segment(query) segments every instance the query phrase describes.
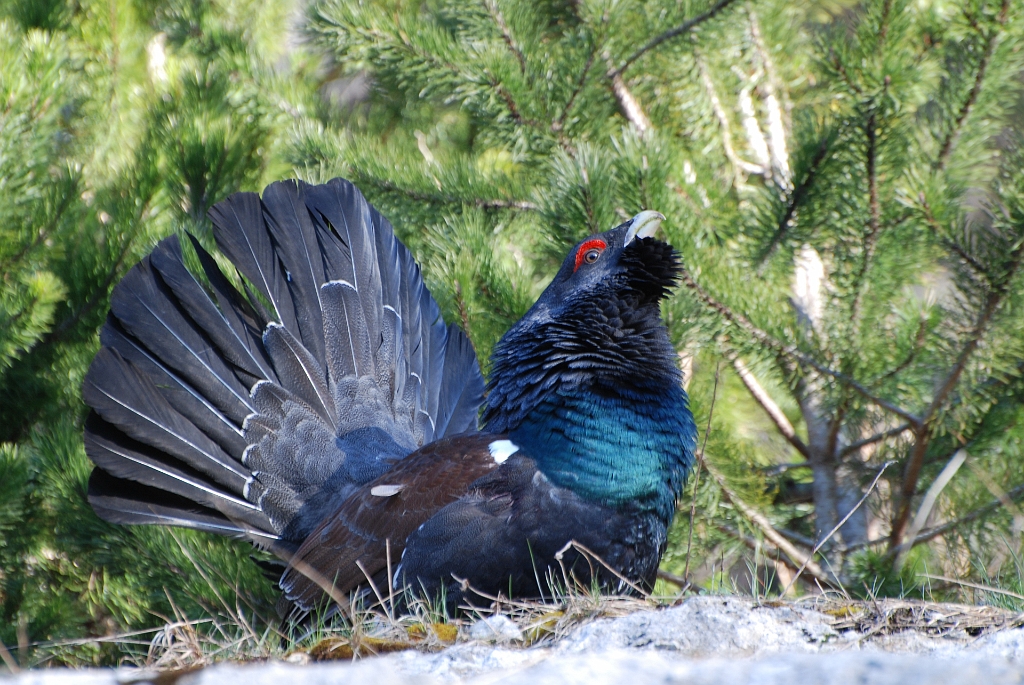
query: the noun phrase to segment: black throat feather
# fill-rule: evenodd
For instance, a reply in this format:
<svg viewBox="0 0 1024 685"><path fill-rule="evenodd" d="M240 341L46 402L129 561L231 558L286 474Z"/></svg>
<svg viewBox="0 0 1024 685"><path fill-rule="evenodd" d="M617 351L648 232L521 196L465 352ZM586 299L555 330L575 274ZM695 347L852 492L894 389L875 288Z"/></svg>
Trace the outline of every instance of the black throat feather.
<svg viewBox="0 0 1024 685"><path fill-rule="evenodd" d="M679 278L679 256L669 244L650 238L636 240L622 251L616 269L603 279L585 289L558 293L557 301L552 301L550 287L521 321L512 327L495 347L483 421L488 431L508 432L514 429L536 408L557 394L581 394L618 395L627 399L649 398L680 384L681 377L674 350L660 316L660 302Z"/></svg>

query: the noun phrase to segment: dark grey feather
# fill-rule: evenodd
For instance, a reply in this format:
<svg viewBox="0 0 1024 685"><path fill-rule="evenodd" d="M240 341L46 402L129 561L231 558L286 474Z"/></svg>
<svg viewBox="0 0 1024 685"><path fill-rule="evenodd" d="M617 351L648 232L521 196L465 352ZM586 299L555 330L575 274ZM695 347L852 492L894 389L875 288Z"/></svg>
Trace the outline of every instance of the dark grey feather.
<svg viewBox="0 0 1024 685"><path fill-rule="evenodd" d="M237 268L275 308L277 320L290 330L298 331L292 299L287 283L287 274L276 252L264 220L262 203L256 193L237 193L210 208L209 216L214 225L214 235L219 248Z"/></svg>
<svg viewBox="0 0 1024 685"><path fill-rule="evenodd" d="M173 371L165 366L135 339L125 332L111 315L101 330L100 339L102 345L115 350L131 363L138 371L147 375L171 406L215 441L232 457L240 456L246 447L241 428L225 415L196 390Z"/></svg>
<svg viewBox="0 0 1024 685"><path fill-rule="evenodd" d="M111 297L111 310L125 330L138 340L167 366L175 371L234 421L240 423L252 410L248 396L248 388L243 385L198 328L180 309L172 292L153 271L148 257L129 271Z"/></svg>
<svg viewBox="0 0 1024 685"><path fill-rule="evenodd" d="M308 184L290 180L273 183L265 189L262 198L266 226L273 238L275 251L286 271L288 288L291 296L298 329L292 331L317 361L322 375L326 372L324 352L323 317L319 288L325 281L322 255L315 228L303 197Z"/></svg>

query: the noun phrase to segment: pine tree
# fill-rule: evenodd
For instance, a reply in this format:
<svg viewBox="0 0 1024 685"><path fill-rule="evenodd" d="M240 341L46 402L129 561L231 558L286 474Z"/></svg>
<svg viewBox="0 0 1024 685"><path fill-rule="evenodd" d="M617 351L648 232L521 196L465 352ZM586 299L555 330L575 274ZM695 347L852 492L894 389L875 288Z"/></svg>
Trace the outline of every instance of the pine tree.
<svg viewBox="0 0 1024 685"><path fill-rule="evenodd" d="M721 376L698 509L694 555L711 568L745 542L773 560L788 585L801 565L805 579L828 585L916 581L905 563L912 546L942 536L946 551L966 544L971 561L996 574L1007 553L991 551L1010 514L986 500L1024 496L1019 446L1021 354L1022 158L1019 144L1022 8L1009 0L919 3L879 0L829 15L825 5L796 10L791 3L549 2L494 1L413 3L320 1L311 8L310 36L348 78L368 78L376 93L341 126L307 125L296 138L292 160L312 179L341 174L355 180L404 232L449 316L461 317L482 357L507 323L520 316L570 244L648 207L667 214L666 232L687 263L681 289L668 308L671 332L693 374L694 403L707 421ZM666 568L681 574L690 566L687 516L680 516ZM910 555L952 572L955 557L937 548Z"/></svg>
<svg viewBox="0 0 1024 685"><path fill-rule="evenodd" d="M682 253L686 274L665 312L708 445L695 477L680 510L663 569L712 588L772 566L778 591L803 580L881 593L907 591L924 569L1011 583L1022 526L1008 503L1024 499L1020 420L1022 394L1021 264L1024 234L1020 82L1024 12L1019 0L781 2L629 0L315 1L307 7L305 44L281 37L295 7L284 0L0 0L0 493L0 641L5 645L102 635L160 624L177 610L193 619L237 602L258 616L273 616L274 591L250 561L250 546L181 531L113 527L97 520L84 499L89 463L82 448L80 383L96 346L111 287L158 239L189 230L212 249L205 211L225 195L295 174L315 182L341 174L359 185L413 250L446 317L465 327L484 365L496 340L533 302L572 243L650 207L666 214L665 235ZM14 650L18 659L111 662L124 656L117 647L93 645Z"/></svg>
<svg viewBox="0 0 1024 685"><path fill-rule="evenodd" d="M284 130L317 105L314 63L279 38L292 17L291 3L103 0L81 2L9 0L0 5L0 272L0 639L7 646L107 634L163 623L178 610L191 617L240 603L273 617L272 590L250 559L251 546L181 531L124 528L101 523L84 500L90 468L81 440L85 409L80 396L81 381L98 346L97 332L106 314L110 289L138 259L169 233L187 230L212 246L206 212L214 203L239 189L255 190L290 171L279 152ZM116 645L88 645L15 650L23 666L40 659L113 661L122 654Z"/></svg>

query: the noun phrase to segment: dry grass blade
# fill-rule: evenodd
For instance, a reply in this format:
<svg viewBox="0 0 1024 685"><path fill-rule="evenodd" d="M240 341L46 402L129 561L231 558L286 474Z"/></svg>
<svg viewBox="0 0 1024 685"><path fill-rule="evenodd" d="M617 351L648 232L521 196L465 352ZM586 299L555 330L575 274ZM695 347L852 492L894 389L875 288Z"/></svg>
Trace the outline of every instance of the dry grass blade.
<svg viewBox="0 0 1024 685"><path fill-rule="evenodd" d="M1000 588L985 585L959 579L944 576L925 574L920 574L925 578L942 581L991 593L1005 596L1024 601L1024 595Z"/></svg>
<svg viewBox="0 0 1024 685"><path fill-rule="evenodd" d="M839 531L858 509L862 506L874 489L883 474L887 468L893 462L888 462L882 465L882 466L867 490L858 502L844 517L814 548L798 569L796 574L787 585L781 594L786 595L810 563L814 556L827 542L835 533Z"/></svg>
<svg viewBox="0 0 1024 685"><path fill-rule="evenodd" d="M697 456L693 489L693 494L689 516L689 529L684 571L682 577L683 583L679 586L684 588L689 586L689 571L691 556L694 523L698 490L706 446L711 427L713 412L716 400L720 376L720 362L716 366L712 399L709 408L708 419L700 452Z"/></svg>
<svg viewBox="0 0 1024 685"><path fill-rule="evenodd" d="M860 633L860 642L880 634L892 634L908 631L934 636L972 638L981 634L1018 626L1021 617L1013 611L991 606L976 606L903 599L881 599L866 601L843 599L823 595L813 598L813 606L819 611L835 618L832 628L838 631L855 631Z"/></svg>

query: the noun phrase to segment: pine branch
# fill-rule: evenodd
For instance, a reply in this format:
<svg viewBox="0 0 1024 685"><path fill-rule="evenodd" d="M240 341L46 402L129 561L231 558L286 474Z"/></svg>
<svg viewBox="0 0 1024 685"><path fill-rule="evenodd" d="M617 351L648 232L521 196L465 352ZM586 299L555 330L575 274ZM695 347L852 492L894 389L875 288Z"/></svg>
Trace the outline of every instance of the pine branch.
<svg viewBox="0 0 1024 685"><path fill-rule="evenodd" d="M980 344L997 310L1009 293L1011 284L1024 256L1024 242L1012 251L1001 282L989 292L974 325L951 370L939 387L931 403L922 418L922 423L916 427L917 441L906 467L900 494L900 504L890 537L890 551L900 545L909 520L912 499L915 492L931 437L931 431L941 409L957 385L969 360Z"/></svg>
<svg viewBox="0 0 1024 685"><path fill-rule="evenodd" d="M614 96L618 102L623 113L640 134L645 134L652 126L651 122L643 111L640 105L626 85L620 71L610 69L608 75ZM607 64L611 67L611 55L606 51L603 56Z"/></svg>
<svg viewBox="0 0 1024 685"><path fill-rule="evenodd" d="M941 171L945 169L953 149L961 134L965 123L976 103L980 93L989 64L996 48L1001 30L1005 25L1008 18L1009 0L1003 0L1000 12L997 18L998 28L989 33L985 49L979 62L972 87L967 97L961 106L954 125L947 134L940 149L939 155L935 164L936 170Z"/></svg>
<svg viewBox="0 0 1024 685"><path fill-rule="evenodd" d="M486 76L489 84L501 98L504 102L507 109L515 122L520 125L527 125L535 128L539 126L539 122L535 120L525 118L522 114L520 108L511 94L504 85L497 79L493 75L487 68L482 71Z"/></svg>
<svg viewBox="0 0 1024 685"><path fill-rule="evenodd" d="M928 321L926 317L922 316L920 320L918 329L913 346L904 359L897 365L874 380L871 385L876 386L882 382L896 376L911 365L916 357L917 353L922 349L925 341L927 331Z"/></svg>
<svg viewBox="0 0 1024 685"><path fill-rule="evenodd" d="M987 282L988 280L988 273L984 266L968 253L966 249L957 242L953 240L941 237L942 230L940 225L934 215L930 205L922 192L919 196L919 203L923 211L925 220L934 233L939 239L941 244L959 257L981 278Z"/></svg>
<svg viewBox="0 0 1024 685"><path fill-rule="evenodd" d="M872 110L868 117L865 127L867 142L865 162L868 185L869 207L868 233L865 237L862 263L854 279L856 291L851 306L851 318L855 339L859 332L861 302L867 287L866 276L873 260L880 227L880 207L878 190L877 155L876 112ZM886 87L890 79L886 75Z"/></svg>
<svg viewBox="0 0 1024 685"><path fill-rule="evenodd" d="M433 194L402 187L396 183L376 177L365 177L360 181L368 185L371 184L382 190L399 193L413 200L430 204L471 204L482 209L511 209L523 211L539 211L539 206L535 203L523 200L515 200L472 198L462 198L447 194Z"/></svg>
<svg viewBox="0 0 1024 685"><path fill-rule="evenodd" d="M44 227L39 229L34 237L16 253L6 260L0 263L0 273L8 273L15 263L21 260L26 255L44 242L53 232L69 207L73 199L78 198L79 180L76 176L72 181L71 187L62 192L60 201L53 215Z"/></svg>
<svg viewBox="0 0 1024 685"><path fill-rule="evenodd" d="M766 556L775 564L777 569L781 567L787 568L795 573L799 568L798 564L783 554L780 549L769 541L756 539L746 534L734 527L724 523L718 522L714 524L717 529L742 543L754 552L766 552ZM811 580L805 578L804 582L808 583L813 587Z"/></svg>
<svg viewBox="0 0 1024 685"><path fill-rule="evenodd" d="M721 129L723 150L733 169L734 184L739 186L743 178L741 173L756 174L764 174L764 169L760 166L744 160L736 153L732 143L730 120L718 96L711 76L699 52L695 52L695 58L710 104Z"/></svg>
<svg viewBox="0 0 1024 685"><path fill-rule="evenodd" d="M730 489L723 475L709 462L705 459L705 467L719 486L725 499L731 503L752 523L761 529L766 538L798 565L804 566L806 571L824 585L831 586L835 584L833 579L808 555L794 546L791 542L778 532L767 518L753 507L742 500Z"/></svg>
<svg viewBox="0 0 1024 685"><path fill-rule="evenodd" d="M810 458L808 448L796 434L795 430L791 423L778 405L761 385L737 354L733 353L730 358L741 380L752 396L764 410L776 426L778 430L797 451L806 458Z"/></svg>
<svg viewBox="0 0 1024 685"><path fill-rule="evenodd" d="M784 113L783 124L783 136L782 143L785 144L785 135L792 127L790 116L792 105L788 92L779 76L770 53L764 41L758 18L753 8L752 3L748 2L746 9L750 20L751 38L756 51L762 63L767 79L767 85L765 89L765 103L770 113L772 105L770 101L775 100L778 107L778 100L781 100L780 114Z"/></svg>
<svg viewBox="0 0 1024 685"><path fill-rule="evenodd" d="M620 75L642 56L649 51L665 42L685 33L715 16L734 2L736 0L720 0L704 13L684 22L677 26L656 36L622 62L617 69L610 69L608 76L611 80L616 75Z"/></svg>
<svg viewBox="0 0 1024 685"><path fill-rule="evenodd" d="M922 531L911 540L906 541L888 551L886 556L895 557L901 555L919 545L941 536L991 513L1004 506L1006 500L1013 501L1024 498L1024 484L1015 487L1005 492L1005 498L996 498L987 504L977 508L964 515L931 528ZM844 552L852 552L863 548L874 547L889 542L892 538L885 537L852 544L844 548Z"/></svg>
<svg viewBox="0 0 1024 685"><path fill-rule="evenodd" d="M729 322L736 325L758 342L782 357L789 358L803 366L811 368L852 388L870 402L903 418L914 426L922 424L920 418L892 403L875 395L866 387L848 375L829 368L805 354L794 346L783 343L755 325L742 315L734 312L724 304L711 297L697 284L688 270L683 266L680 278L681 282L695 293L697 298L709 308L716 312Z"/></svg>
<svg viewBox="0 0 1024 685"><path fill-rule="evenodd" d="M514 56L519 64L521 73L526 74L526 61L523 53L513 40L508 26L495 0L484 0L484 5L490 14L501 34L503 39L509 50Z"/></svg>
<svg viewBox="0 0 1024 685"><path fill-rule="evenodd" d="M592 67L596 57L597 50L596 45L590 52L574 88L561 113L551 125L551 130L556 133L563 131L565 121L573 107L578 96L585 84L589 72Z"/></svg>
<svg viewBox="0 0 1024 685"><path fill-rule="evenodd" d="M776 232L758 260L758 268L762 271L768 260L786 237L797 210L805 198L816 179L821 166L827 157L830 149L829 138L824 136L804 176L799 183L788 196L786 208L778 224Z"/></svg>
<svg viewBox="0 0 1024 685"><path fill-rule="evenodd" d="M866 446L874 444L902 434L907 431L912 429L911 423L904 423L895 427L875 434L867 438L855 442L848 445L839 451L839 458L845 457L848 454L855 452Z"/></svg>
<svg viewBox="0 0 1024 685"><path fill-rule="evenodd" d="M834 48L830 48L829 55L831 59L831 65L843 82L851 91L859 96L862 92L861 88L853 81L844 65L836 54Z"/></svg>

